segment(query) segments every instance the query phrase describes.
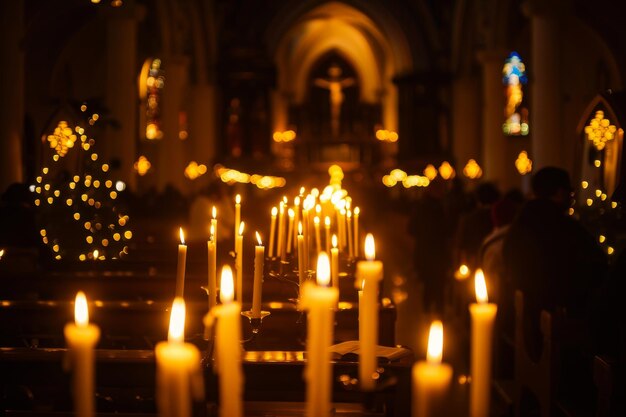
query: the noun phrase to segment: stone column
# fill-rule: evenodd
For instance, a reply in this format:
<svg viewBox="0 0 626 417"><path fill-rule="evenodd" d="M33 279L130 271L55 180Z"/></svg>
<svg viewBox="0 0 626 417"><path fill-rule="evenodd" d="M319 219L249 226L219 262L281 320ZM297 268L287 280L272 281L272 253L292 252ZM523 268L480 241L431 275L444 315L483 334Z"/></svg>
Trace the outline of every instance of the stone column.
<svg viewBox="0 0 626 417"><path fill-rule="evenodd" d="M11 183L23 181L22 159L22 150L24 115L24 55L20 45L24 35L23 1L5 1L0 3L0 60L3 64L2 73L0 77L0 195Z"/></svg>
<svg viewBox="0 0 626 417"><path fill-rule="evenodd" d="M502 69L506 55L503 50L486 50L479 53L478 58L482 66L483 79L482 110L482 154L484 179L495 183L502 187L509 184L509 170L506 165L513 163L507 159L507 146L502 129L502 125L504 117L504 107L505 103L502 80Z"/></svg>
<svg viewBox="0 0 626 417"><path fill-rule="evenodd" d="M198 163L202 163L207 165L208 173L196 180L202 186L207 184L214 179L212 168L217 151L217 143L216 136L217 132L216 103L215 86L207 83L201 83L192 87L190 91L190 105L188 109L189 125L189 144Z"/></svg>
<svg viewBox="0 0 626 417"><path fill-rule="evenodd" d="M107 38L107 57L106 102L110 113L110 117L118 123L120 127L108 127L107 132L106 148L109 157L119 159L119 169L112 174L126 182L131 189L135 189L136 179L133 169L136 153L138 102L138 93L137 84L138 68L136 64L137 48L137 19L134 8L124 8L111 9L107 22L106 34Z"/></svg>
<svg viewBox="0 0 626 417"><path fill-rule="evenodd" d="M453 128L452 134L453 148L453 154L456 161L456 169L460 172L469 159L476 159L482 168L484 163L481 151L480 124L481 120L480 103L480 89L479 80L470 76L461 76L453 82L452 124Z"/></svg>
<svg viewBox="0 0 626 417"><path fill-rule="evenodd" d="M157 176L158 189L163 190L169 183L182 192L186 191L186 181L188 181L184 176L184 169L189 161L186 160L185 149L186 141L179 140L179 113L182 107L187 84L189 59L181 56L173 56L162 60L165 77L165 85L163 91L162 117L163 127L163 138L155 144L158 148L157 164L153 165ZM197 161L200 156L194 155L192 159Z"/></svg>
<svg viewBox="0 0 626 417"><path fill-rule="evenodd" d="M546 0L544 1L527 1L522 5L523 12L531 19L531 39L530 76L531 97L530 108L530 133L532 140L532 151L529 156L533 161L533 171L549 165L563 166L564 162L560 151L563 139L563 132L561 116L562 102L562 97L560 85L560 58L559 39L560 15L565 11L557 4L559 0Z"/></svg>

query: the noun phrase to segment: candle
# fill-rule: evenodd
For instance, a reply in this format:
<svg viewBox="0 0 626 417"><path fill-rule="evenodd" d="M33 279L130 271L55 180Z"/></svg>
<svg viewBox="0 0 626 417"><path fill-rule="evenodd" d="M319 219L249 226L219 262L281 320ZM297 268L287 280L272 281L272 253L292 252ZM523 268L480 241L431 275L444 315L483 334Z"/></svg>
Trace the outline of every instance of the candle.
<svg viewBox="0 0 626 417"><path fill-rule="evenodd" d="M220 410L219 417L241 417L243 413L242 395L243 383L243 374L241 362L241 304L233 301L234 284L231 267L226 265L222 268L220 298L222 304L217 306L205 316L204 322L207 327L211 327L215 318L217 318L216 333L216 367L219 379Z"/></svg>
<svg viewBox="0 0 626 417"><path fill-rule="evenodd" d="M269 247L269 251L268 255L271 259L274 255L274 244L276 228L276 218L278 210L275 206L271 210L271 225L270 230Z"/></svg>
<svg viewBox="0 0 626 417"><path fill-rule="evenodd" d="M302 233L303 229L302 222L299 222L298 225L297 248L298 248L298 266L299 282L300 288L301 290L305 280L304 269L305 271L305 260L304 251L305 253L304 237Z"/></svg>
<svg viewBox="0 0 626 417"><path fill-rule="evenodd" d="M330 253L331 249L331 233L330 229L331 225L331 221L329 216L326 216L324 221L325 233L325 249L327 253Z"/></svg>
<svg viewBox="0 0 626 417"><path fill-rule="evenodd" d="M356 270L357 286L362 286L363 289L361 310L363 325L359 329L364 331L359 335L360 346L359 367L359 378L361 382L361 389L365 391L370 391L375 389L375 380L373 377L376 371L377 364L377 360L375 352L378 341L378 290L379 282L383 277L383 262L375 260L375 243L372 235L368 234L366 238L365 247L366 261L358 261Z"/></svg>
<svg viewBox="0 0 626 417"><path fill-rule="evenodd" d="M497 311L497 305L493 303L488 303L488 297L484 274L482 270L478 269L475 274L475 287L477 302L470 304L469 309L471 317L471 372L472 382L470 388L470 417L485 417L489 415L491 380L492 346L493 325Z"/></svg>
<svg viewBox="0 0 626 417"><path fill-rule="evenodd" d="M310 201L309 196L303 201L302 214L303 226L304 246L303 255L305 268L309 268L309 235L310 237L309 228L310 224L309 223L309 208Z"/></svg>
<svg viewBox="0 0 626 417"><path fill-rule="evenodd" d="M338 293L336 289L328 286L330 279L330 268L328 256L325 252L319 253L317 268L317 286L311 282L306 282L301 300L301 308L308 311L307 322L306 362L304 376L307 385L306 392L306 417L323 417L330 416L331 412L332 384L332 366L329 348L333 342L334 308L338 299Z"/></svg>
<svg viewBox="0 0 626 417"><path fill-rule="evenodd" d="M470 275L470 271L467 265L463 264L455 271L454 275L455 279L461 281L467 279Z"/></svg>
<svg viewBox="0 0 626 417"><path fill-rule="evenodd" d="M243 285L243 235L245 224L246 223L242 221L239 226L238 234L237 234L235 243L236 259L235 267L236 269L236 298L239 303L242 303L243 299L243 293L242 295Z"/></svg>
<svg viewBox="0 0 626 417"><path fill-rule="evenodd" d="M292 252L292 248L294 237L293 228L294 230L294 220L295 214L294 210L290 208L288 211L289 221L287 237L287 246L286 253L289 254Z"/></svg>
<svg viewBox="0 0 626 417"><path fill-rule="evenodd" d="M297 196L294 199L294 215L295 213L294 220L294 226L299 224L300 220L300 198L301 197ZM294 242L298 241L297 240L298 231L297 227L294 227Z"/></svg>
<svg viewBox="0 0 626 417"><path fill-rule="evenodd" d="M217 293L216 270L217 267L216 262L216 243L215 228L212 223L210 232L211 239L207 242L208 248L208 285L207 289L208 297L208 304L209 310L215 306L217 301Z"/></svg>
<svg viewBox="0 0 626 417"><path fill-rule="evenodd" d="M354 222L353 226L354 230L354 256L358 258L359 256L359 244L360 246L359 237L359 219L360 209L359 207L355 207L354 212Z"/></svg>
<svg viewBox="0 0 626 417"><path fill-rule="evenodd" d="M339 247L341 251L344 251L346 246L347 241L346 238L346 212L345 208L341 208L339 211Z"/></svg>
<svg viewBox="0 0 626 417"><path fill-rule="evenodd" d="M73 372L73 397L75 413L79 417L90 417L94 416L94 347L98 342L100 335L100 329L95 325L89 323L89 317L87 301L84 293L80 290L75 297L75 323L69 323L65 325L64 332L65 337L68 348L67 354L68 364Z"/></svg>
<svg viewBox="0 0 626 417"><path fill-rule="evenodd" d="M238 233L241 220L241 197L238 193L235 198L235 216L234 231L234 235L237 236L237 232ZM235 247L235 251L236 253L236 249Z"/></svg>
<svg viewBox="0 0 626 417"><path fill-rule="evenodd" d="M217 243L217 211L215 206L213 206L212 209L212 217L211 221L212 235L214 242Z"/></svg>
<svg viewBox="0 0 626 417"><path fill-rule="evenodd" d="M362 315L363 308L362 307L362 299L363 287L364 281L361 282L361 287L358 291L358 324L359 336L363 331L361 327L363 322Z"/></svg>
<svg viewBox="0 0 626 417"><path fill-rule="evenodd" d="M183 297L184 291L185 271L186 265L186 261L187 247L185 243L183 229L179 227L180 243L178 247L178 261L177 266L176 285L176 289L175 293L176 297Z"/></svg>
<svg viewBox="0 0 626 417"><path fill-rule="evenodd" d="M427 417L432 414L434 402L440 398L446 391L450 383L452 376L452 369L450 365L442 363L443 339L443 326L441 321L432 321L428 341L427 360L417 362L412 369L413 392L412 401L412 417Z"/></svg>
<svg viewBox="0 0 626 417"><path fill-rule="evenodd" d="M283 247L285 235L285 224L284 220L285 216L285 205L282 200L279 204L278 228L277 256L282 258L283 251Z"/></svg>
<svg viewBox="0 0 626 417"><path fill-rule="evenodd" d="M316 249L316 253L320 253L321 251L321 244L320 223L320 219L317 215L314 218L315 239Z"/></svg>
<svg viewBox="0 0 626 417"><path fill-rule="evenodd" d="M253 318L261 318L262 283L263 282L264 254L265 249L262 243L261 238L258 232L256 232L256 236L258 244L255 248L254 276L253 287L252 317Z"/></svg>
<svg viewBox="0 0 626 417"><path fill-rule="evenodd" d="M347 230L346 234L347 234L349 253L349 257L352 258L354 254L353 245L352 221L352 212L351 210L347 210L346 217L347 215Z"/></svg>
<svg viewBox="0 0 626 417"><path fill-rule="evenodd" d="M331 271L332 283L333 287L339 289L339 251L337 247L337 236L333 234L332 239L332 248L330 252L331 254Z"/></svg>
<svg viewBox="0 0 626 417"><path fill-rule="evenodd" d="M168 342L162 341L157 344L155 350L157 369L156 375L157 387L156 393L158 413L160 417L187 417L192 415L191 399L202 400L204 393L200 354L197 348L192 343L184 343L185 303L182 298L178 297L174 299L171 311L168 338Z"/></svg>

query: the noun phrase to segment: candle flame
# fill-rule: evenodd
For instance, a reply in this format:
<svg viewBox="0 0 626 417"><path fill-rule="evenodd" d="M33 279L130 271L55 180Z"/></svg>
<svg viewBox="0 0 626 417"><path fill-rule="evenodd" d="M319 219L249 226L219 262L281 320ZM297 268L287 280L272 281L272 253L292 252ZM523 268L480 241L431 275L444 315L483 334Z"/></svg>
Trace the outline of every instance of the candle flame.
<svg viewBox="0 0 626 417"><path fill-rule="evenodd" d="M299 206L300 204L300 198L301 197L297 196L294 198L294 202L295 206Z"/></svg>
<svg viewBox="0 0 626 417"><path fill-rule="evenodd" d="M427 362L437 364L441 363L442 358L443 342L443 326L441 321L436 320L431 323L429 335L427 354Z"/></svg>
<svg viewBox="0 0 626 417"><path fill-rule="evenodd" d="M470 272L468 266L464 264L462 264L459 268L459 272L461 275L462 276L467 276L469 273Z"/></svg>
<svg viewBox="0 0 626 417"><path fill-rule="evenodd" d="M255 232L259 247L260 246L262 246L262 241L260 235L258 231Z"/></svg>
<svg viewBox="0 0 626 417"><path fill-rule="evenodd" d="M169 327L168 338L168 342L174 342L178 343L184 341L184 332L186 309L185 302L182 297L176 297L173 302L171 310Z"/></svg>
<svg viewBox="0 0 626 417"><path fill-rule="evenodd" d="M234 290L233 275L231 267L228 265L224 265L222 269L221 279L220 286L220 300L223 304L231 302L233 300Z"/></svg>
<svg viewBox="0 0 626 417"><path fill-rule="evenodd" d="M241 197L238 193L235 198L235 200L236 204L240 204L241 202Z"/></svg>
<svg viewBox="0 0 626 417"><path fill-rule="evenodd" d="M340 210L340 214L343 216L347 215L346 214L346 212L345 208L341 208Z"/></svg>
<svg viewBox="0 0 626 417"><path fill-rule="evenodd" d="M329 258L326 252L323 251L319 253L317 263L317 281L318 285L323 286L327 286L330 282L330 263Z"/></svg>
<svg viewBox="0 0 626 417"><path fill-rule="evenodd" d="M337 239L337 235L333 234L331 240L333 248L335 248L336 249L338 244Z"/></svg>
<svg viewBox="0 0 626 417"><path fill-rule="evenodd" d="M276 217L277 213L278 213L278 209L275 207L274 206L271 210L271 213L272 217Z"/></svg>
<svg viewBox="0 0 626 417"><path fill-rule="evenodd" d="M317 188L313 188L311 191L311 196L312 194L315 198L319 196L319 190Z"/></svg>
<svg viewBox="0 0 626 417"><path fill-rule="evenodd" d="M348 210L346 214L348 219L351 219L352 215L352 211L350 210Z"/></svg>
<svg viewBox="0 0 626 417"><path fill-rule="evenodd" d="M179 230L180 241L182 245L185 245L184 233L182 227L180 227Z"/></svg>
<svg viewBox="0 0 626 417"><path fill-rule="evenodd" d="M320 221L319 217L317 216L315 216L314 219L314 223L315 225L319 225Z"/></svg>
<svg viewBox="0 0 626 417"><path fill-rule="evenodd" d="M322 209L320 204L316 204L315 208L316 212L319 215L320 214Z"/></svg>
<svg viewBox="0 0 626 417"><path fill-rule="evenodd" d="M476 298L478 302L482 304L484 303L488 303L488 296L485 279L482 269L477 269L475 275L475 286Z"/></svg>
<svg viewBox="0 0 626 417"><path fill-rule="evenodd" d="M239 230L238 232L239 236L242 236L244 231L245 223L244 221L241 221L239 226Z"/></svg>
<svg viewBox="0 0 626 417"><path fill-rule="evenodd" d="M285 196L284 195L282 200L285 205L287 205L288 201L287 197Z"/></svg>
<svg viewBox="0 0 626 417"><path fill-rule="evenodd" d="M84 327L88 325L89 321L89 316L87 300L84 291L80 291L76 294L75 303L75 321L76 325L80 327Z"/></svg>
<svg viewBox="0 0 626 417"><path fill-rule="evenodd" d="M99 251L97 249L93 251L93 259L96 260L97 260L99 255Z"/></svg>
<svg viewBox="0 0 626 417"><path fill-rule="evenodd" d="M213 206L212 209L212 218L215 219L216 219L217 215L217 210L215 206Z"/></svg>
<svg viewBox="0 0 626 417"><path fill-rule="evenodd" d="M360 212L360 208L357 206L356 208L355 206L354 213L355 217L358 216L359 216Z"/></svg>
<svg viewBox="0 0 626 417"><path fill-rule="evenodd" d="M295 215L295 214L294 210L290 208L288 211L288 214L289 218L293 220L293 219Z"/></svg>
<svg viewBox="0 0 626 417"><path fill-rule="evenodd" d="M298 234L301 235L302 235L303 231L302 222L299 222L298 225Z"/></svg>
<svg viewBox="0 0 626 417"><path fill-rule="evenodd" d="M299 191L299 194L302 195L303 195L305 191L305 187L303 186L302 186Z"/></svg>
<svg viewBox="0 0 626 417"><path fill-rule="evenodd" d="M352 198L348 197L346 199L346 206L345 206L347 210L350 210L351 206L351 199Z"/></svg>
<svg viewBox="0 0 626 417"><path fill-rule="evenodd" d="M331 223L330 217L328 216L326 216L324 222L326 227L330 227Z"/></svg>
<svg viewBox="0 0 626 417"><path fill-rule="evenodd" d="M365 243L365 255L367 260L372 262L375 258L375 243L373 235L369 232L366 236Z"/></svg>
<svg viewBox="0 0 626 417"><path fill-rule="evenodd" d="M4 249L1 249L0 252L0 260L4 254Z"/></svg>

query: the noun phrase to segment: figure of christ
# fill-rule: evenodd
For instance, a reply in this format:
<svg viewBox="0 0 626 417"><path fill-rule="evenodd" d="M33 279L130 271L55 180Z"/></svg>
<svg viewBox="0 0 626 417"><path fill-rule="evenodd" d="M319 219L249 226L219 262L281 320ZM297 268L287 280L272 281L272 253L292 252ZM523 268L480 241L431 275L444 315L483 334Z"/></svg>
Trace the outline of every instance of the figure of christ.
<svg viewBox="0 0 626 417"><path fill-rule="evenodd" d="M315 85L329 90L331 121L331 131L333 137L338 137L340 129L340 118L341 108L344 98L343 92L342 90L355 84L355 80L352 78L345 78L341 79L341 68L336 65L329 66L328 73L329 77L327 79L321 78L315 79Z"/></svg>

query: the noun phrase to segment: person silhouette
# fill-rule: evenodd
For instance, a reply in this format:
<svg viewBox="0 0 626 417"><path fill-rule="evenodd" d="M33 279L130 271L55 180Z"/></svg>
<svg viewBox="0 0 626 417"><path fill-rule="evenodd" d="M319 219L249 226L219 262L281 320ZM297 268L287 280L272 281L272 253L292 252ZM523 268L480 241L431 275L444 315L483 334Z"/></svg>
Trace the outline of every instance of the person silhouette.
<svg viewBox="0 0 626 417"><path fill-rule="evenodd" d="M328 68L328 78L317 78L314 82L316 86L330 90L329 91L330 108L331 118L331 132L333 137L338 137L340 129L340 118L341 108L344 98L343 89L355 85L355 79L350 77L341 79L342 70L338 65L334 64Z"/></svg>

